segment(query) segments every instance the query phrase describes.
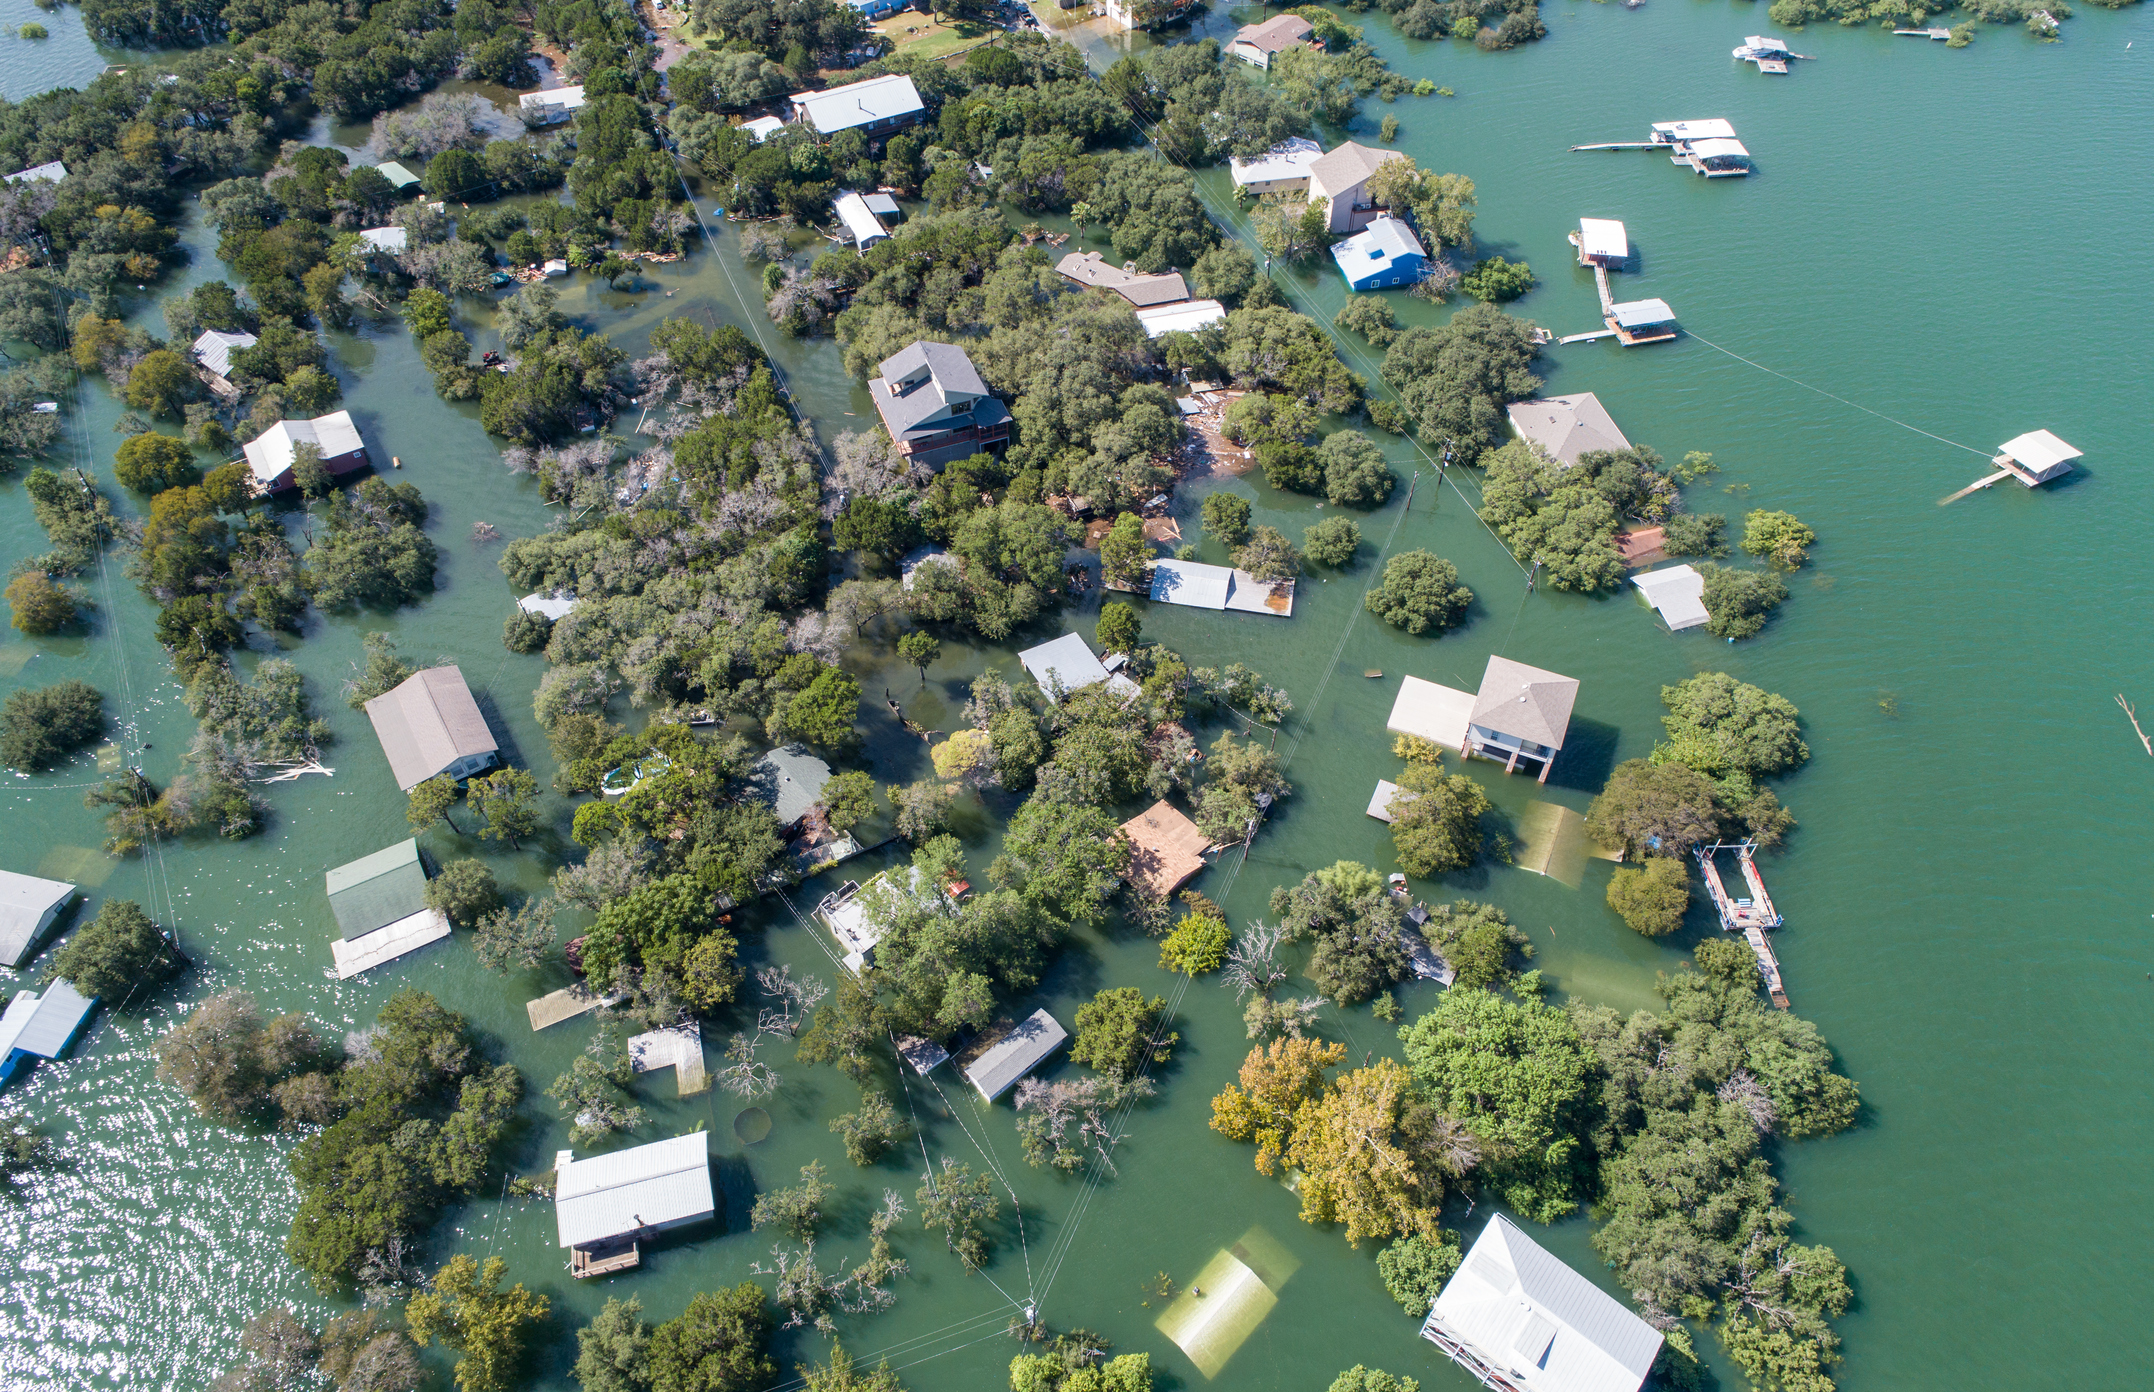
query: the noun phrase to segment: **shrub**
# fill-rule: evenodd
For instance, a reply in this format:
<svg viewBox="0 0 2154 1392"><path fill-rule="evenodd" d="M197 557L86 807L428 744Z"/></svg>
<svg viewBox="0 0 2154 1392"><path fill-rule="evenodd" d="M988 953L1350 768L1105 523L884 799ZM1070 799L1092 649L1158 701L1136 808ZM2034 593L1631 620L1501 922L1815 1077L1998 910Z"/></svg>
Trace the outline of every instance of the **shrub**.
<svg viewBox="0 0 2154 1392"><path fill-rule="evenodd" d="M1376 507L1386 500L1395 485L1396 478L1378 447L1359 431L1349 429L1335 432L1326 438L1316 451L1324 470L1324 491L1328 502L1335 506Z"/></svg>
<svg viewBox="0 0 2154 1392"><path fill-rule="evenodd" d="M1102 604L1094 635L1104 651L1127 653L1134 651L1141 633L1141 621L1134 607L1123 601L1110 601Z"/></svg>
<svg viewBox="0 0 2154 1392"><path fill-rule="evenodd" d="M1194 976L1216 970L1223 964L1232 940L1232 932L1221 918L1193 913L1181 921L1162 942L1159 963L1164 968Z"/></svg>
<svg viewBox="0 0 2154 1392"><path fill-rule="evenodd" d="M1282 533L1267 525L1259 525L1252 529L1247 542L1236 548L1232 556L1233 565L1259 581L1281 581L1291 579L1299 573L1300 555Z"/></svg>
<svg viewBox="0 0 2154 1392"><path fill-rule="evenodd" d="M1159 1029L1167 1013L1164 999L1156 996L1147 1001L1140 990L1130 987L1104 989L1078 1009L1076 1039L1071 1048L1071 1059L1112 1077L1125 1080L1135 1075L1147 1062L1165 1062L1179 1035Z"/></svg>
<svg viewBox="0 0 2154 1392"><path fill-rule="evenodd" d="M1473 597L1471 590L1461 584L1455 566L1423 549L1395 555L1386 565L1382 583L1365 598L1367 610L1415 635L1452 628L1460 621Z"/></svg>
<svg viewBox="0 0 2154 1392"><path fill-rule="evenodd" d="M1747 514L1741 546L1746 553L1767 559L1777 567L1795 570L1808 560L1808 547L1816 542L1815 532L1786 511L1754 510Z"/></svg>
<svg viewBox="0 0 2154 1392"><path fill-rule="evenodd" d="M509 651L521 654L537 653L544 649L551 637L554 622L543 615L519 608L504 622L503 643Z"/></svg>
<svg viewBox="0 0 2154 1392"><path fill-rule="evenodd" d="M492 870L482 862L468 858L450 863L427 885L426 899L429 906L442 912L452 923L465 928L471 927L487 914L502 907L502 898Z"/></svg>
<svg viewBox="0 0 2154 1392"><path fill-rule="evenodd" d="M1682 860L1672 856L1649 856L1639 869L1617 869L1605 895L1608 903L1634 930L1648 937L1664 936L1680 928L1691 897L1687 869Z"/></svg>
<svg viewBox="0 0 2154 1392"><path fill-rule="evenodd" d="M1709 614L1707 629L1712 635L1730 639L1748 638L1762 630L1772 610L1789 597L1787 587L1779 578L1767 573L1708 565L1703 567L1704 577L1703 603Z"/></svg>
<svg viewBox="0 0 2154 1392"><path fill-rule="evenodd" d="M1386 1289L1405 1311L1417 1319L1424 1319L1444 1285L1455 1272L1461 1260L1461 1252L1445 1233L1445 1242L1433 1242L1417 1234L1410 1234L1389 1244L1378 1256L1378 1269Z"/></svg>
<svg viewBox="0 0 2154 1392"><path fill-rule="evenodd" d="M1445 774L1438 762L1413 762L1399 777L1397 790L1386 809L1393 818L1391 828L1397 862L1406 873L1419 877L1463 869L1479 857L1482 839L1482 820L1492 806L1485 793L1470 777Z"/></svg>
<svg viewBox="0 0 2154 1392"><path fill-rule="evenodd" d="M9 696L0 712L0 761L23 772L42 772L104 734L105 720L101 692L85 683L71 679L46 688L17 691Z"/></svg>
<svg viewBox="0 0 2154 1392"><path fill-rule="evenodd" d="M1251 506L1247 500L1231 493L1215 491L1204 499L1201 510L1202 524L1205 532L1223 545L1231 548L1241 544L1249 537Z"/></svg>
<svg viewBox="0 0 2154 1392"><path fill-rule="evenodd" d="M1511 263L1498 256L1482 260L1460 279L1460 288L1473 297L1484 302L1499 303L1514 300L1532 288L1536 278L1525 262Z"/></svg>

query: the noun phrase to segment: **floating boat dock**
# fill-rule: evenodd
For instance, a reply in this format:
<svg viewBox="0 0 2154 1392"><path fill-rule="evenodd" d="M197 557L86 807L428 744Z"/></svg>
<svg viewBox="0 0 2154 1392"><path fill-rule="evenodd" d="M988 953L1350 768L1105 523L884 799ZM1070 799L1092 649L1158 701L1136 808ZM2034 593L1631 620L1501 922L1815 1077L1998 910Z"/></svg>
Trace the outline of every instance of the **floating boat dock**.
<svg viewBox="0 0 2154 1392"><path fill-rule="evenodd" d="M1604 150L1660 149L1669 150L1671 163L1688 167L1701 176L1711 178L1742 177L1752 172L1750 154L1736 137L1732 124L1725 119L1713 118L1654 123L1648 140L1584 144L1569 147L1571 151Z"/></svg>
<svg viewBox="0 0 2154 1392"><path fill-rule="evenodd" d="M1748 36L1742 45L1732 50L1731 56L1737 60L1753 62L1762 73L1784 75L1789 72L1788 61L1793 60L1813 61L1811 56L1792 53L1783 41L1769 36Z"/></svg>
<svg viewBox="0 0 2154 1392"><path fill-rule="evenodd" d="M2072 471L2073 462L2084 454L2046 429L2025 433L2002 445L1992 461L1996 471L1939 501L1941 506L2009 479L2014 479L2031 489Z"/></svg>
<svg viewBox="0 0 2154 1392"><path fill-rule="evenodd" d="M1936 27L1912 29L1899 29L1892 31L1897 36L1921 37L1939 41L1949 40L1951 33L1950 28Z"/></svg>
<svg viewBox="0 0 2154 1392"><path fill-rule="evenodd" d="M1787 1009L1789 1005L1780 968L1765 932L1780 927L1783 921L1772 902L1754 860L1755 841L1716 844L1697 848L1696 854L1709 893L1725 931L1742 935L1751 947L1770 999L1777 1008ZM1737 899L1731 895L1723 882L1715 856L1726 849L1735 852L1750 898Z"/></svg>

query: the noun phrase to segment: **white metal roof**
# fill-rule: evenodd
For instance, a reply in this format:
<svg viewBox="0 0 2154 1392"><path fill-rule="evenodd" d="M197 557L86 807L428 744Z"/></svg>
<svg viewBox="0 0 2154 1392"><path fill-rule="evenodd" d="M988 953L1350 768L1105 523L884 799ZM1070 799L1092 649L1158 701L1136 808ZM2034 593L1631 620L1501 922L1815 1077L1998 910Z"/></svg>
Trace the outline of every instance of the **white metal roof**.
<svg viewBox="0 0 2154 1392"><path fill-rule="evenodd" d="M1404 679L1387 721L1386 730L1392 733L1414 735L1455 750L1462 747L1475 699L1474 694L1408 675Z"/></svg>
<svg viewBox="0 0 2154 1392"><path fill-rule="evenodd" d="M1293 179L1307 179L1309 166L1322 157L1323 151L1317 142L1306 137L1292 137L1269 150L1264 155L1246 160L1235 156L1229 160L1233 181L1239 186Z"/></svg>
<svg viewBox="0 0 2154 1392"><path fill-rule="evenodd" d="M363 449L363 443L348 411L342 410L313 420L289 420L278 422L242 448L255 477L264 484L271 483L291 467L294 456L294 446L299 443L316 444L325 460L335 459Z"/></svg>
<svg viewBox="0 0 2154 1392"><path fill-rule="evenodd" d="M5 176L6 183L45 181L58 183L67 177L68 172L63 162L55 160L47 163L25 169Z"/></svg>
<svg viewBox="0 0 2154 1392"><path fill-rule="evenodd" d="M420 178L398 161L386 161L374 166L397 190L421 183Z"/></svg>
<svg viewBox="0 0 2154 1392"><path fill-rule="evenodd" d="M864 247L889 236L888 232L874 215L860 194L853 191L844 191L834 199L833 210L857 246Z"/></svg>
<svg viewBox="0 0 2154 1392"><path fill-rule="evenodd" d="M784 123L782 119L774 116L769 116L743 122L743 128L758 143L783 129Z"/></svg>
<svg viewBox="0 0 2154 1392"><path fill-rule="evenodd" d="M77 890L73 884L0 870L0 965L18 966L36 939Z"/></svg>
<svg viewBox="0 0 2154 1392"><path fill-rule="evenodd" d="M924 112L924 104L912 80L904 74L892 74L818 92L796 92L791 99L817 132L827 135L886 120Z"/></svg>
<svg viewBox="0 0 2154 1392"><path fill-rule="evenodd" d="M711 1216L715 1209L705 1134L698 1132L577 1161L564 1151L557 1162L556 1199L558 1246L576 1247L627 1235L646 1227L664 1227Z"/></svg>
<svg viewBox="0 0 2154 1392"><path fill-rule="evenodd" d="M63 1053L95 1005L94 998L85 998L64 980L54 980L42 993L18 992L0 1019L0 1062L15 1050L45 1058L55 1058Z"/></svg>
<svg viewBox="0 0 2154 1392"><path fill-rule="evenodd" d="M1660 1332L1537 1244L1501 1214L1492 1217L1434 1304L1427 1322L1468 1343L1492 1366L1507 1373L1529 1392L1637 1392L1663 1342Z"/></svg>
<svg viewBox="0 0 2154 1392"><path fill-rule="evenodd" d="M558 621L572 612L578 602L575 596L558 594L550 595L535 593L522 597L518 602L518 607L522 611L539 615L549 620Z"/></svg>
<svg viewBox="0 0 2154 1392"><path fill-rule="evenodd" d="M1386 215L1374 218L1362 232L1333 247L1334 258L1344 267L1353 259L1356 269L1362 261L1380 261L1386 263L1410 256L1425 256L1425 250L1409 225L1400 219Z"/></svg>
<svg viewBox="0 0 2154 1392"><path fill-rule="evenodd" d="M1714 138L1692 141L1689 146L1691 153L1701 158L1737 157L1748 159L1751 153L1737 140L1732 138Z"/></svg>
<svg viewBox="0 0 2154 1392"><path fill-rule="evenodd" d="M543 108L552 108L564 113L574 111L586 104L585 88L581 84L549 90L524 94L518 99L521 111L529 112Z"/></svg>
<svg viewBox="0 0 2154 1392"><path fill-rule="evenodd" d="M1227 315L1225 307L1218 300L1206 299L1189 301L1136 310L1135 316L1151 338L1157 338L1168 332L1195 332L1216 323L1223 322Z"/></svg>
<svg viewBox="0 0 2154 1392"><path fill-rule="evenodd" d="M1678 142L1712 138L1735 138L1735 131L1731 123L1722 118L1655 123L1651 129L1657 134L1662 134Z"/></svg>
<svg viewBox="0 0 2154 1392"><path fill-rule="evenodd" d="M1628 257L1627 233L1623 223L1617 220L1582 217L1580 221L1581 251L1588 256L1598 256L1621 260Z"/></svg>
<svg viewBox="0 0 2154 1392"><path fill-rule="evenodd" d="M1067 1031L1043 1008L1016 1026L965 1070L965 1077L991 1103L1034 1069L1067 1040Z"/></svg>
<svg viewBox="0 0 2154 1392"><path fill-rule="evenodd" d="M2039 474L2082 457L2083 453L2046 429L2021 434L1998 448L2000 452Z"/></svg>
<svg viewBox="0 0 2154 1392"><path fill-rule="evenodd" d="M1154 563L1149 597L1154 601L1206 609L1224 610L1234 577L1231 568L1199 563L1174 560L1161 560Z"/></svg>
<svg viewBox="0 0 2154 1392"><path fill-rule="evenodd" d="M1673 322L1675 317L1671 308L1663 300L1650 299L1614 304L1612 317L1619 326L1630 328L1663 323Z"/></svg>
<svg viewBox="0 0 2154 1392"><path fill-rule="evenodd" d="M1710 616L1701 601L1705 578L1694 567L1684 564L1635 576L1632 581L1661 615L1671 630L1678 631L1705 624Z"/></svg>
<svg viewBox="0 0 2154 1392"><path fill-rule="evenodd" d="M408 234L405 228L394 225L361 230L358 234L364 244L371 250L400 255L408 247Z"/></svg>
<svg viewBox="0 0 2154 1392"><path fill-rule="evenodd" d="M1108 680L1111 674L1093 653L1081 635L1067 632L1059 638L1023 651L1019 655L1021 663L1043 691L1051 690L1057 683L1066 692Z"/></svg>
<svg viewBox="0 0 2154 1392"><path fill-rule="evenodd" d="M254 346L258 341L257 336L244 332L224 332L211 329L203 332L193 344L193 352L200 363L219 376L229 376L231 371L230 352Z"/></svg>

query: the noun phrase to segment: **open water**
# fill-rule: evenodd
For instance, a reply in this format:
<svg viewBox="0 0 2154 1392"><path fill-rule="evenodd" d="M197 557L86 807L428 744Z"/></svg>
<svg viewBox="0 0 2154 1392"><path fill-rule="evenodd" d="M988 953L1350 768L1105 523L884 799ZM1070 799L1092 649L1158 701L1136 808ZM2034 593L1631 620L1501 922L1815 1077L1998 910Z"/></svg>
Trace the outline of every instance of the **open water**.
<svg viewBox="0 0 2154 1392"><path fill-rule="evenodd" d="M1153 609L1146 631L1199 663L1250 662L1299 702L1278 743L1297 789L1254 844L1196 882L1245 922L1272 887L1344 856L1389 868L1385 832L1361 813L1375 781L1396 771L1382 723L1403 672L1470 688L1492 652L1580 678L1572 745L1547 788L1472 768L1522 829L1543 801L1582 811L1609 765L1651 747L1661 684L1717 668L1789 696L1804 712L1814 759L1781 789L1803 826L1764 870L1788 921L1777 942L1795 1007L1825 1030L1868 1103L1856 1130L1776 1155L1804 1240L1831 1244L1852 1270L1845 1388L2050 1387L2063 1354L2088 1386L2136 1386L2150 1354L2144 1159L2154 1132L2143 1076L2154 990L2143 857L2149 762L2113 697L2154 701L2144 644L2146 456L2144 233L2154 215L2154 19L2085 9L2055 46L1990 29L1969 49L1825 26L1800 37L1817 60L1770 79L1724 55L1764 18L1755 6L1667 1L1638 10L1570 3L1549 8L1550 39L1507 55L1398 40L1373 13L1368 31L1396 68L1458 94L1368 107L1357 133L1395 109L1406 151L1478 183L1483 247L1532 262L1543 282L1517 309L1564 333L1596 325L1594 290L1563 241L1580 214L1623 218L1642 257L1619 291L1669 300L1687 333L1671 346L1554 348L1542 361L1550 392L1595 390L1633 440L1719 459L1694 506L1790 508L1822 537L1780 618L1746 645L1665 633L1635 600L1538 593L1470 513L1471 478L1439 484L1404 442L1390 452L1414 490L1362 522L1371 544L1351 578L1306 581L1292 620ZM496 636L513 598L471 523L525 535L548 521L528 482L505 475L472 410L439 402L400 327L333 339L349 405L381 462L394 455L436 506L441 591L402 614L310 620L292 651L336 726L335 777L277 786L267 835L110 862L80 792L100 777L92 759L4 786L5 864L141 900L177 930L196 967L163 996L103 1011L70 1061L38 1067L6 1100L56 1133L75 1167L0 1215L0 1384L199 1389L229 1357L240 1321L270 1300L328 1313L280 1252L294 1200L282 1139L218 1131L152 1078L151 1041L197 998L235 984L337 1030L360 1028L401 984L434 990L541 1090L587 1038L574 1023L534 1037L521 1005L564 978L485 974L458 942L351 983L330 982L323 870L406 835L399 797L363 719L336 699L366 629L389 628L410 657L459 661L523 760L552 772L528 705L541 660L506 654ZM1099 985L1133 984L1176 998L1182 1042L1103 1184L1025 1169L1008 1106L976 1107L946 1079L909 1088L931 1150L995 1171L1018 1200L985 1276L968 1276L915 1226L898 1243L915 1268L892 1312L843 1326L855 1354L888 1353L911 1387L999 1388L1017 1305L1150 1354L1172 1388L1312 1390L1356 1360L1465 1388L1382 1292L1371 1252L1298 1222L1295 1200L1204 1124L1246 1047L1231 996L1206 982L1179 992L1144 939L1114 932L1073 947L1040 999L1064 1019ZM545 1205L481 1200L449 1213L429 1255L496 1254L555 1307L537 1342L532 1386L565 1387L575 1329L612 1293L669 1318L697 1291L742 1279L770 1244L744 1229L748 1197L822 1158L846 1189L825 1256L864 1253L866 1213L885 1185L912 1197L920 1150L855 1173L824 1126L853 1096L833 1072L788 1068L769 1140L743 1147L725 1094L677 1100L665 1075L640 1087L652 1138L707 1127L726 1198L726 1222L605 1284L569 1280ZM1495 866L1422 890L1496 901L1528 929L1558 993L1635 1008L1705 926L1661 944L1635 937L1602 904L1607 865L1588 861L1578 884ZM191 730L140 599L113 564L88 638L0 641L0 691L80 676L129 716L151 778L169 779ZM1276 1304L1211 1380L1155 1329L1154 1275L1187 1285L1220 1249L1244 1240L1278 1281ZM640 296L570 287L565 307L634 350L663 314L742 317L747 275L727 251L663 269ZM1378 544L1448 555L1478 595L1469 627L1440 641L1404 637L1358 612ZM1761 172L1709 184L1649 153L1566 154L1572 143L1641 138L1654 119L1731 118ZM2001 440L2045 426L2087 451L2075 477L2034 494L2010 484L1938 509ZM871 698L887 685L926 728L947 728L968 679L1011 653L951 644L926 677L860 665ZM805 407L832 431L871 419L831 343L785 343L762 327ZM783 903L751 910L746 956L833 975L823 949ZM862 711L878 780L917 777L925 752L873 704ZM70 422L71 442L108 479L115 404L93 387ZM537 1171L566 1140L550 1103L533 1096L514 1147L518 1171ZM44 549L23 495L0 493L0 545L13 557ZM1316 505L1237 480L1263 520L1299 535ZM1357 1056L1393 1043L1365 1007L1325 1018ZM488 858L505 879L536 888L557 845ZM1584 1216L1536 1235L1598 1276ZM1326 320L1344 297L1329 273L1281 281ZM57 67L27 83L12 39L0 58L9 94L90 74ZM190 225L191 279L217 275L212 236ZM820 1356L823 1339L782 1335L781 1362ZM437 858L481 853L442 830L426 843ZM984 814L970 836L978 870L993 850ZM1212 33L1257 13L1214 11Z"/></svg>

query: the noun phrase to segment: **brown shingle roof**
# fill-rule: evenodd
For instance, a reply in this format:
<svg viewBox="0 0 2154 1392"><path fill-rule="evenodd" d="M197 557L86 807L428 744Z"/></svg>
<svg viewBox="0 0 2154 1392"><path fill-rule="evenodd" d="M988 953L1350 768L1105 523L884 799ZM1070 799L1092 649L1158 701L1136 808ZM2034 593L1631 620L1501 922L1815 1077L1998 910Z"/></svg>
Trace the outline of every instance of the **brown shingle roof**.
<svg viewBox="0 0 2154 1392"><path fill-rule="evenodd" d="M1131 844L1131 857L1125 877L1134 888L1155 899L1163 899L1206 865L1203 856L1210 843L1195 823L1163 799L1122 825L1121 830Z"/></svg>
<svg viewBox="0 0 2154 1392"><path fill-rule="evenodd" d="M1056 267L1059 275L1080 285L1110 290L1120 295L1134 307L1141 308L1178 303L1189 299L1189 292L1183 277L1178 273L1141 274L1105 263L1101 252L1067 254Z"/></svg>

